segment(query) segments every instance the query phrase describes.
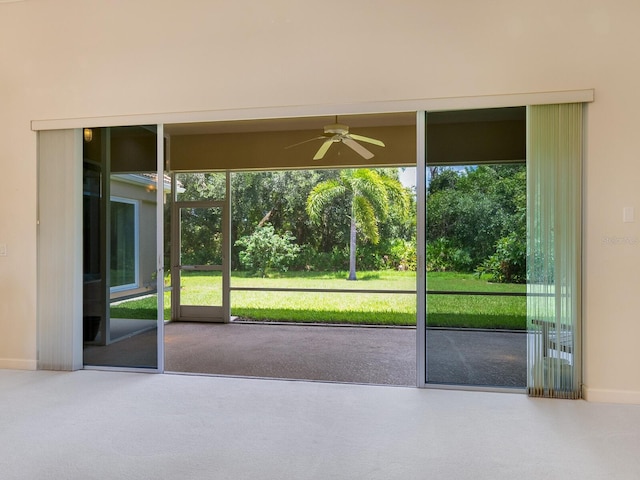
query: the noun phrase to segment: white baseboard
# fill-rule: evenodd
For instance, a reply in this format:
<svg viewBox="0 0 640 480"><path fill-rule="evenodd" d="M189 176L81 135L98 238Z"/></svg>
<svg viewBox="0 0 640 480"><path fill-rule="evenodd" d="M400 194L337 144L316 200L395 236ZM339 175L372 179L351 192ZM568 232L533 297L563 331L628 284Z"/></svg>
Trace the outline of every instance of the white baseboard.
<svg viewBox="0 0 640 480"><path fill-rule="evenodd" d="M584 399L590 402L605 403L628 404L635 404L640 405L640 391L611 390L599 389L595 389L584 387Z"/></svg>
<svg viewBox="0 0 640 480"><path fill-rule="evenodd" d="M28 370L37 370L37 361L35 360L16 359L6 358L0 358L0 369Z"/></svg>

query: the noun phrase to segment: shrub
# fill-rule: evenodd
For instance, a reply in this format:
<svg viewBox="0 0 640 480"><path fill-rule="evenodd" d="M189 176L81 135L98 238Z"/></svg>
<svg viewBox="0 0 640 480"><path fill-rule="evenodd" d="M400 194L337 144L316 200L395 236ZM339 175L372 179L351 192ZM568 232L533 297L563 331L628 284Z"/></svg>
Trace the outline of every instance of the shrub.
<svg viewBox="0 0 640 480"><path fill-rule="evenodd" d="M241 264L253 272L258 274L262 277L266 276L268 269L276 269L282 271L287 271L289 265L293 262L300 251L300 247L292 241L296 238L289 233L277 234L271 224L268 223L258 228L251 235L238 239L234 244L243 249L239 254L239 259Z"/></svg>
<svg viewBox="0 0 640 480"><path fill-rule="evenodd" d="M481 265L476 268L476 273L480 276L483 274L488 274L491 281L499 283L526 283L526 244L522 235L516 233L512 233L498 240L496 247L496 252L484 261Z"/></svg>
<svg viewBox="0 0 640 480"><path fill-rule="evenodd" d="M427 243L427 270L432 271L438 271L442 272L447 271L468 272L472 270L472 260L468 251L464 249L455 246L447 238L439 238L435 240Z"/></svg>
<svg viewBox="0 0 640 480"><path fill-rule="evenodd" d="M342 271L348 269L348 250L343 247L334 246L331 252L324 252L318 251L311 245L305 244L300 247L300 252L290 266L291 270L306 271Z"/></svg>
<svg viewBox="0 0 640 480"><path fill-rule="evenodd" d="M406 271L415 271L417 262L416 249L416 240L408 241L400 239L395 239L391 246L390 253L388 257L389 267L394 269Z"/></svg>

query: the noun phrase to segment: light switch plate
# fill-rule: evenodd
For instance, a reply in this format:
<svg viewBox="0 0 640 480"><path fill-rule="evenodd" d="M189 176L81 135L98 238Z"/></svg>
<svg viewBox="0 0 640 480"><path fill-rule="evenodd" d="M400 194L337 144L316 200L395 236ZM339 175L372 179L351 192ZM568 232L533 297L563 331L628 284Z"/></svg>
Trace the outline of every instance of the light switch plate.
<svg viewBox="0 0 640 480"><path fill-rule="evenodd" d="M635 221L635 216L634 207L624 207L623 210L623 222L626 223L631 223Z"/></svg>
<svg viewBox="0 0 640 480"><path fill-rule="evenodd" d="M7 245L5 244L0 244L0 256L7 256Z"/></svg>

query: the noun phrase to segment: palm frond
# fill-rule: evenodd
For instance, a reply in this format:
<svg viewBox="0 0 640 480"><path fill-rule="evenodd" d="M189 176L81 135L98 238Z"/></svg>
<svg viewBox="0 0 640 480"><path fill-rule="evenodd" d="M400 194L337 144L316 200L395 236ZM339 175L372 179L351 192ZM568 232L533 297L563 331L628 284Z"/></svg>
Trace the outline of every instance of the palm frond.
<svg viewBox="0 0 640 480"><path fill-rule="evenodd" d="M385 219L389 211L389 200L384 182L378 173L369 169L357 169L352 179L352 185L354 197L360 196L366 198L374 210L376 215L381 219Z"/></svg>
<svg viewBox="0 0 640 480"><path fill-rule="evenodd" d="M378 223L374 207L364 196L356 196L353 201L353 208L358 230L368 239L376 245L379 241L379 234Z"/></svg>
<svg viewBox="0 0 640 480"><path fill-rule="evenodd" d="M405 219L408 217L411 203L409 194L406 187L399 181L393 178L385 176L381 176L381 179L385 185L387 191L388 199L393 203L397 205L397 207Z"/></svg>
<svg viewBox="0 0 640 480"><path fill-rule="evenodd" d="M322 214L331 203L338 197L346 194L347 190L343 184L343 183L337 180L327 180L316 185L312 190L307 199L306 209L310 219L315 222L317 222L321 219Z"/></svg>

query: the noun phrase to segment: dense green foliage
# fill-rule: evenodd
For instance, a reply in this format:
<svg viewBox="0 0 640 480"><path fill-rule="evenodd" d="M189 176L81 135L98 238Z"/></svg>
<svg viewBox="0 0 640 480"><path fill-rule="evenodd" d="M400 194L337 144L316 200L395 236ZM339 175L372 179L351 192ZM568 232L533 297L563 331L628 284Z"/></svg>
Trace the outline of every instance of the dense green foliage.
<svg viewBox="0 0 640 480"><path fill-rule="evenodd" d="M230 190L232 201L231 216L231 263L234 270L245 268L240 260L241 244L236 243L239 239L253 234L256 229L268 222L277 234L291 233L301 250L288 268L295 270L349 270L349 249L351 205L347 197L339 198L323 211L321 223L313 222L306 211L307 200L314 187L323 182L340 180L341 170L293 170L272 172L244 172L231 174ZM384 268L408 268L415 265L415 257L407 258L415 248L415 216L410 214L415 211L415 199L407 190L408 205L406 209L395 202L388 203L388 214L377 222L379 243L368 242L359 244L356 259L359 268L369 270ZM178 195L181 200L215 199L224 198L225 186L225 175L216 173L197 173L178 176L182 192ZM197 235L195 229L188 228L183 232L182 241L192 245L186 248L196 253L204 248L204 244ZM394 180L398 180L398 168L374 169L381 176ZM206 223L208 219L204 218L197 224Z"/></svg>
<svg viewBox="0 0 640 480"><path fill-rule="evenodd" d="M523 235L513 232L499 239L497 243L496 252L488 258L480 265L476 269L477 275L488 274L493 281L504 283L525 283L527 278L526 275L526 246Z"/></svg>
<svg viewBox="0 0 640 480"><path fill-rule="evenodd" d="M526 278L526 175L525 165L492 165L461 169L443 168L432 168L428 192L427 211L427 268L432 271L456 271L485 273L495 282L524 282Z"/></svg>
<svg viewBox="0 0 640 480"><path fill-rule="evenodd" d="M266 276L268 270L273 269L281 271L287 271L289 266L300 251L300 247L294 243L295 238L288 232L281 234L275 233L274 227L269 223L257 228L251 235L243 237L236 241L234 244L242 249L239 253L240 261L241 265L249 270L258 274L262 277Z"/></svg>
<svg viewBox="0 0 640 480"><path fill-rule="evenodd" d="M316 223L322 224L324 220L324 214L334 203L347 201L350 208L349 273L348 280L356 280L356 245L358 233L365 240L369 240L371 244L378 245L380 238L378 223L389 216L392 204L397 205L397 212L404 221L408 216L408 210L410 203L408 192L397 179L385 172L368 169L355 169L353 170L341 170L338 179L330 179L316 185L310 193L307 200L306 209L310 219Z"/></svg>
<svg viewBox="0 0 640 480"><path fill-rule="evenodd" d="M223 242L221 208L189 208L187 209L182 209L181 237L185 240L182 244L181 261L183 265L220 265L222 262Z"/></svg>
<svg viewBox="0 0 640 480"><path fill-rule="evenodd" d="M231 221L232 269L259 270L240 257L246 246L241 239L252 235L267 223L272 226L274 235L291 235L300 251L288 257L286 267L292 270L319 271L350 270L350 218L358 217L356 261L359 270L399 269L411 270L416 268L416 238L415 197L409 189L388 188L398 184L399 168L334 170L300 170L269 172L231 173ZM526 174L524 165L494 165L462 168L431 167L427 203L427 267L429 271L475 272L497 282L524 282L526 278ZM189 214L191 223L182 230L184 264L208 260L202 257L209 249L220 250L219 237L214 232L220 222L216 212L195 209L182 214ZM225 193L225 174L201 173L181 176L181 199L222 199ZM355 202L354 189L368 192ZM309 211L310 197L322 199ZM387 195L372 195L382 187Z"/></svg>

